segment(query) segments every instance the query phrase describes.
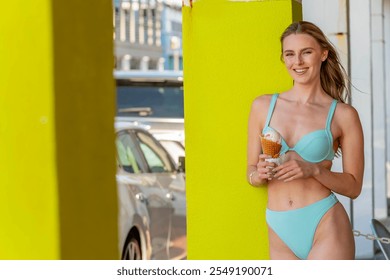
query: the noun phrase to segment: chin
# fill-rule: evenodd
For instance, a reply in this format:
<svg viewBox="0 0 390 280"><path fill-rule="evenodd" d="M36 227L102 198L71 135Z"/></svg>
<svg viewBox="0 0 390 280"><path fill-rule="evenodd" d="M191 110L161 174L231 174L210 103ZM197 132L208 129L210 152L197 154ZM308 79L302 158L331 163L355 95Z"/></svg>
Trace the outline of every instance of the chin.
<svg viewBox="0 0 390 280"><path fill-rule="evenodd" d="M307 85L312 84L314 80L310 77L297 77L293 78L294 80L294 84L298 84Z"/></svg>

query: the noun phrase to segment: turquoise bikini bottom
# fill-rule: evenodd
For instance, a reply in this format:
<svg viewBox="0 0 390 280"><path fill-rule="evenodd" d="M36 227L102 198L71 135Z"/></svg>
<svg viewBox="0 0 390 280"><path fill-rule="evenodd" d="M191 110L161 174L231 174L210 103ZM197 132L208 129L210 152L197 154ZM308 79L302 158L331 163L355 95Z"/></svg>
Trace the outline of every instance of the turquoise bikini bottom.
<svg viewBox="0 0 390 280"><path fill-rule="evenodd" d="M274 211L267 208L266 211L266 220L268 224L272 229L294 253L299 259L307 259L309 253L311 249L316 229L321 219L330 208L338 202L338 200L332 192L329 196L305 207L286 211Z"/></svg>

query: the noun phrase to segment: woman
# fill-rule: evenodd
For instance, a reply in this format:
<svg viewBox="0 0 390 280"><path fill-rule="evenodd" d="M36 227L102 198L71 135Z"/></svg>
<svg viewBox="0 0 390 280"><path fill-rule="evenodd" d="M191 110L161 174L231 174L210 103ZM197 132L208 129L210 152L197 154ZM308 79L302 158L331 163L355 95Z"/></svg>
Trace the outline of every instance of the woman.
<svg viewBox="0 0 390 280"><path fill-rule="evenodd" d="M355 253L354 237L347 213L334 194L335 193L354 199L361 193L364 166L363 139L362 128L357 111L351 106L345 103L347 90L345 81L346 75L334 48L319 28L310 22L300 21L289 26L281 36L282 52L282 59L294 82L293 87L287 91L279 94L260 96L254 100L249 118L248 133L248 165L247 172L248 182L254 186L268 185L268 200L266 214L269 235L270 255L271 259L354 259ZM282 137L282 145L281 156L284 162L278 166L265 160L271 156L262 153L259 135L273 130L279 132ZM342 154L343 173L331 172L332 160L335 155Z"/></svg>

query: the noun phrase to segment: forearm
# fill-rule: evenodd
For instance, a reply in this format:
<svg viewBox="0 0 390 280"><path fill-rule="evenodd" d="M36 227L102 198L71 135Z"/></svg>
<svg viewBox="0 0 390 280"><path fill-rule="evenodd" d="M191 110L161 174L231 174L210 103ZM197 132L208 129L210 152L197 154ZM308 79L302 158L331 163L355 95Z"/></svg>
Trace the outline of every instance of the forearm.
<svg viewBox="0 0 390 280"><path fill-rule="evenodd" d="M323 185L328 188L332 191L350 198L353 199L357 198L361 191L362 186L362 182L356 179L352 174L348 173L342 173L334 172L320 165L317 165L316 173L312 176Z"/></svg>

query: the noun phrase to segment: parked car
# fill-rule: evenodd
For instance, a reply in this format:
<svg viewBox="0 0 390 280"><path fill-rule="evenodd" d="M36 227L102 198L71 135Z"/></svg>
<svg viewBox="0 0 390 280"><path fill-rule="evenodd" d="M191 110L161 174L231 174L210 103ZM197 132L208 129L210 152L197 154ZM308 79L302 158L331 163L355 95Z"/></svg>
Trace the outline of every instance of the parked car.
<svg viewBox="0 0 390 280"><path fill-rule="evenodd" d="M116 118L116 122L122 122L131 124L139 126L151 133L162 145L165 148L172 158L175 164L176 168L182 172L185 172L185 148L183 142L185 137L178 134L180 133L176 131L171 132L167 130L163 132L158 131L151 129L150 125L136 121L131 121L130 119Z"/></svg>
<svg viewBox="0 0 390 280"><path fill-rule="evenodd" d="M117 106L116 119L119 121L125 121L138 122L143 124L149 126L149 131L155 136L160 135L165 138L172 137L169 139L178 141L184 146L185 135L184 134L184 107L183 76L182 71L137 71L133 70L129 71L119 71L115 70L114 77L116 82Z"/></svg>
<svg viewBox="0 0 390 280"><path fill-rule="evenodd" d="M173 159L176 165L176 166L180 171L185 172L185 150L184 146L180 141L171 139L172 138L162 136L160 135L154 135L169 153Z"/></svg>
<svg viewBox="0 0 390 280"><path fill-rule="evenodd" d="M186 209L184 173L178 170L172 158L159 141L150 133L141 126L130 122L116 122L116 143L118 168L116 172L119 204L119 247L122 259L131 260L141 260L153 259L157 260L168 259L186 259L187 254L186 237Z"/></svg>

